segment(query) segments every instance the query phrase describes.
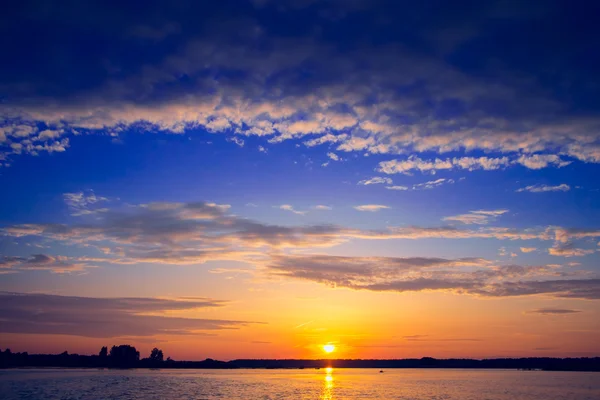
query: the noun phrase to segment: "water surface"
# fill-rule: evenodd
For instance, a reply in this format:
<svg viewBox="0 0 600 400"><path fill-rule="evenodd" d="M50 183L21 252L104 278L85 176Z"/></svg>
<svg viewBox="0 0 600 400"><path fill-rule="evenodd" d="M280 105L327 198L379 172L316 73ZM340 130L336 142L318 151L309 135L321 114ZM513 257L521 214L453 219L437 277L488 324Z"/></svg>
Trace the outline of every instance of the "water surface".
<svg viewBox="0 0 600 400"><path fill-rule="evenodd" d="M154 399L158 400L193 399L274 399L382 399L441 400L551 400L555 399L600 400L600 373L486 370L412 369L385 370L383 374L374 369L266 370L97 370L25 369L0 371L0 398L7 400L25 399L74 400L122 399L129 400Z"/></svg>

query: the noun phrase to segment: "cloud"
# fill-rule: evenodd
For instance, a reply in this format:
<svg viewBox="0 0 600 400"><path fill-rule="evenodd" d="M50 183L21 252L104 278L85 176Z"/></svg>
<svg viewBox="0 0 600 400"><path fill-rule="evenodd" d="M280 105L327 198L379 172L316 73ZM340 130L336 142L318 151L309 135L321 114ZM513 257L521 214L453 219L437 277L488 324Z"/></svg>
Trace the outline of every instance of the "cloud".
<svg viewBox="0 0 600 400"><path fill-rule="evenodd" d="M524 253L529 253L533 252L537 250L537 248L533 247L520 247L520 251Z"/></svg>
<svg viewBox="0 0 600 400"><path fill-rule="evenodd" d="M571 257L579 257L592 254L596 251L592 249L587 249L577 248L571 243L561 243L563 244L558 244L548 250L549 254L554 256Z"/></svg>
<svg viewBox="0 0 600 400"><path fill-rule="evenodd" d="M404 160L395 160L383 161L379 163L378 171L388 174L402 174L411 175L415 171L434 174L439 171L456 169L472 171L477 170L484 170L488 171L502 169L518 164L526 167L530 169L539 169L551 166L558 167L562 167L572 162L563 160L559 156L546 154L546 155L534 154L536 155L523 155L518 158L514 159L507 157L467 157L425 160L413 155Z"/></svg>
<svg viewBox="0 0 600 400"><path fill-rule="evenodd" d="M64 201L71 211L71 216L78 216L94 214L100 212L106 212L107 208L101 208L97 207L97 203L104 203L109 201L107 197L98 196L91 190L85 192L79 191L81 192L67 193L63 194Z"/></svg>
<svg viewBox="0 0 600 400"><path fill-rule="evenodd" d="M551 165L560 168L571 164L571 161L566 161L561 159L558 155L552 154L534 154L532 155L523 155L518 158L516 162L530 169L536 170L545 168Z"/></svg>
<svg viewBox="0 0 600 400"><path fill-rule="evenodd" d="M555 228L554 231L555 237L557 242L565 244L575 239L595 238L600 237L600 229L590 229L568 228Z"/></svg>
<svg viewBox="0 0 600 400"><path fill-rule="evenodd" d="M79 272L83 272L88 268L94 268L93 264L87 262L83 262L79 259L65 256L55 256L43 254L35 254L29 257L7 256L0 256L0 272L41 271L48 271L59 274Z"/></svg>
<svg viewBox="0 0 600 400"><path fill-rule="evenodd" d="M324 205L317 205L313 207L313 209L323 211L332 210L332 207Z"/></svg>
<svg viewBox="0 0 600 400"><path fill-rule="evenodd" d="M321 137L304 142L304 143L307 147L311 147L318 146L323 144L332 143L337 143L346 140L348 136L347 134L343 134L335 135L331 134L327 134L322 136Z"/></svg>
<svg viewBox="0 0 600 400"><path fill-rule="evenodd" d="M577 313L581 312L581 310L568 309L556 308L540 308L542 309L537 309L529 311L526 313L532 314L553 315L563 315Z"/></svg>
<svg viewBox="0 0 600 400"><path fill-rule="evenodd" d="M191 2L182 8L160 3L148 4L143 13L103 4L101 13L96 2L72 9L69 15L41 12L37 4L28 2L25 7L40 18L28 18L18 10L8 10L4 36L16 38L5 51L17 56L0 68L0 86L7 100L0 108L2 127L2 155L17 157L10 144L21 145L21 155L66 150L75 132L104 135L110 132L154 132L177 134L206 130L235 137L258 136L273 143L302 139L308 146L333 145L340 151L393 155L462 152L465 157L436 157L427 171L452 168L493 170L507 167L507 162L529 168L558 167L570 161L600 162L600 148L594 91L598 81L582 57L569 57L575 47L585 54L593 50L597 37L594 31L573 29L572 20L558 7L548 7L546 17L557 22L533 35L528 29L539 17L519 6L516 12L497 12L504 7L496 1L473 9L464 5L440 5L439 15L450 15L442 27L425 5L413 4L409 7L365 2L296 2L281 6L266 1L260 8L247 3L231 14L229 1L210 5ZM353 33L322 38L310 31L280 29L290 17L291 4L310 4L310 11L297 16L297 23L329 31ZM410 40L402 30L388 30L385 43L372 47L380 32L371 26L371 22L393 18L399 26L412 26ZM48 138L47 147L25 142L45 131L60 132L65 142ZM104 44L91 47L83 58L77 41L65 42L64 36ZM466 69L461 62L448 62L449 57L458 60L476 56L482 62ZM538 79L540 69L556 71L552 79ZM530 48L540 49L540 57L520 58ZM57 56L40 63L37 57L46 51ZM569 96L559 96L558 83L569 88ZM567 39L560 44L548 39L556 34ZM468 157L471 152L482 152L490 157ZM490 24L501 17L507 24ZM502 68L492 61L504 59ZM448 35L459 31L473 34ZM486 40L500 45L485 46ZM414 42L423 43L416 52ZM511 35L521 38L516 45ZM573 108L583 112L573 116ZM88 15L99 16L92 22Z"/></svg>
<svg viewBox="0 0 600 400"><path fill-rule="evenodd" d="M482 210L472 211L466 214L460 214L460 215L444 217L443 220L446 221L453 221L460 222L464 224L478 224L483 225L495 220L499 216L504 214L508 212L508 210L502 209L500 210Z"/></svg>
<svg viewBox="0 0 600 400"><path fill-rule="evenodd" d="M222 307L226 302L211 299L177 300L154 298L102 298L63 296L43 294L4 293L0 294L0 317L4 322L0 327L1 333L38 334L57 334L101 338L131 336L177 335L199 334L203 331L212 331L224 329L238 329L250 322L168 316L167 313L191 311L207 308Z"/></svg>
<svg viewBox="0 0 600 400"><path fill-rule="evenodd" d="M268 272L275 276L311 281L329 286L360 290L401 292L436 291L448 291L461 294L490 297L504 297L538 295L545 295L562 298L600 299L600 279L549 280L548 277L569 276L553 265L529 266L511 265L497 266L487 260L478 258L449 259L425 257L402 258L394 257L348 257L321 255L288 255L272 257L266 266Z"/></svg>
<svg viewBox="0 0 600 400"><path fill-rule="evenodd" d="M359 211L376 212L385 209L390 209L390 206L371 204L366 204L368 205L363 205L355 206L354 208Z"/></svg>
<svg viewBox="0 0 600 400"><path fill-rule="evenodd" d="M394 174L399 173L408 174L412 171L417 170L421 172L434 172L440 170L449 170L453 168L453 163L449 160L445 160L437 159L429 161L423 160L417 156L410 156L408 159L403 161L397 160L384 161L379 163L378 171L388 174Z"/></svg>
<svg viewBox="0 0 600 400"><path fill-rule="evenodd" d="M447 184L453 184L455 181L452 179L441 178L434 180L425 182L413 185L413 190L426 190L433 189L442 185Z"/></svg>
<svg viewBox="0 0 600 400"><path fill-rule="evenodd" d="M393 183L392 179L385 177L372 177L372 178L359 181L357 185L363 185L382 184L386 184L390 185Z"/></svg>
<svg viewBox="0 0 600 400"><path fill-rule="evenodd" d="M328 158L334 161L340 161L340 157L337 154L330 152L328 153L327 154Z"/></svg>
<svg viewBox="0 0 600 400"><path fill-rule="evenodd" d="M481 295L498 297L507 296L548 295L559 298L575 298L595 300L600 299L600 279L572 279L568 280L556 280L504 282L492 285L488 288L476 291Z"/></svg>
<svg viewBox="0 0 600 400"><path fill-rule="evenodd" d="M396 190L405 191L409 189L407 186L395 185L391 185L393 186L386 186L386 189L391 190Z"/></svg>
<svg viewBox="0 0 600 400"><path fill-rule="evenodd" d="M301 211L295 210L293 206L288 204L283 204L285 205L280 205L278 208L282 210L289 211L295 214L302 215L304 215L308 212L304 211Z"/></svg>
<svg viewBox="0 0 600 400"><path fill-rule="evenodd" d="M380 257L350 257L309 255L311 256L274 256L268 264L268 269L273 275L311 280L336 286L353 287L360 287L379 281L385 281L407 275L413 272L427 269L450 268L468 266L468 267L490 265L486 260L475 258L467 258L454 260L439 258L418 257L408 258Z"/></svg>
<svg viewBox="0 0 600 400"><path fill-rule="evenodd" d="M235 137L230 137L232 138L228 138L227 140L239 146L240 147L244 147L245 143L245 142L243 139Z"/></svg>
<svg viewBox="0 0 600 400"><path fill-rule="evenodd" d="M429 227L415 226L387 227L383 229L359 229L327 224L296 226L285 226L263 223L231 214L229 205L206 202L177 203L173 202L139 204L129 204L125 208L112 203L109 209L88 220L76 219L70 224L45 223L8 225L0 228L0 235L4 237L22 238L33 243L41 240L79 251L79 248L96 249L98 255L54 260L61 263L58 267L66 268L65 263L83 268L93 265L106 264L140 264L151 263L175 265L198 265L215 260L229 260L260 264L269 258L271 252L286 249L302 249L330 247L353 240L416 240L436 238L459 240L463 239L532 240L554 241L559 244L586 238L600 237L600 231L553 227L546 227L523 229L478 226L474 228L464 228L453 226L437 226ZM474 214L479 222L484 218L492 219L501 214L503 210L479 210ZM25 259L6 259L4 268L8 270L16 264L24 263ZM381 210L377 205L366 205L365 210ZM298 211L293 208L283 207L289 212Z"/></svg>
<svg viewBox="0 0 600 400"><path fill-rule="evenodd" d="M517 189L516 192L528 192L535 193L552 192L561 191L565 192L571 190L570 186L566 184L562 184L554 186L547 185L543 184L533 185L527 186L523 188Z"/></svg>

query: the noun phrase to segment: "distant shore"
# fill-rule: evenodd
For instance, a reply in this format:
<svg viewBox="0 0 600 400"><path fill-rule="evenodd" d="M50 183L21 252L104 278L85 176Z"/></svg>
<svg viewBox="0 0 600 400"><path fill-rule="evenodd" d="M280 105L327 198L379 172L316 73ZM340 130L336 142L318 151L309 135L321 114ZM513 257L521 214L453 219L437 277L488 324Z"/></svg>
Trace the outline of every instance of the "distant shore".
<svg viewBox="0 0 600 400"><path fill-rule="evenodd" d="M171 369L317 369L330 367L337 368L369 368L380 369L413 368L474 369L503 369L526 370L561 371L595 371L600 372L600 357L586 358L510 358L488 359L438 359L427 357L416 359L283 359L239 359L228 361L222 361L211 359L200 361L153 360L149 358L134 360L125 363L116 361L109 356L69 354L65 352L57 355L52 355L20 353L10 353L0 352L0 368L45 368L49 367L64 368L148 368Z"/></svg>

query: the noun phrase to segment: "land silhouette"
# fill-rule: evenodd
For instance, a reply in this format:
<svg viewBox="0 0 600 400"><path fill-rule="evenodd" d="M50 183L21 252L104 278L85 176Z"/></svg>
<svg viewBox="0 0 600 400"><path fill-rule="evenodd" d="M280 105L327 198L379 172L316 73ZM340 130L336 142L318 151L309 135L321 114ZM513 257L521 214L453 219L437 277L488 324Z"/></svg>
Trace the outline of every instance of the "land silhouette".
<svg viewBox="0 0 600 400"><path fill-rule="evenodd" d="M168 357L164 359L163 351L155 347L147 358L141 358L136 348L130 345L121 345L110 348L102 347L97 355L88 355L70 354L66 351L59 354L29 354L25 352L12 353L10 349L0 350L0 368L49 367L72 368L164 368L187 369L228 369L245 368L249 369L302 368L323 368L327 367L342 368L457 368L480 369L508 369L562 371L600 371L600 357L584 358L552 358L548 357L480 359L439 359L428 357L416 359L262 359L239 359L228 361L221 361L208 358L202 361L177 361Z"/></svg>

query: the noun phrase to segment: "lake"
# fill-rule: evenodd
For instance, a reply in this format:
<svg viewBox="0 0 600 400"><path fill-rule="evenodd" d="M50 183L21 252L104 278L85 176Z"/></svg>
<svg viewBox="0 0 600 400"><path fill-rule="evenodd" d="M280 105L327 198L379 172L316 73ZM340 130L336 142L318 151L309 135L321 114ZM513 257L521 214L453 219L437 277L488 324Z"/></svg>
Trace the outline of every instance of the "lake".
<svg viewBox="0 0 600 400"><path fill-rule="evenodd" d="M76 370L50 369L24 369L20 370L0 370L0 397L4 400L28 399L71 400L124 399L128 400L149 399L173 400L178 399L323 399L332 400L337 399L488 400L524 400L543 399L600 400L600 373L490 370L408 369L386 370L382 373L374 369L250 370Z"/></svg>

